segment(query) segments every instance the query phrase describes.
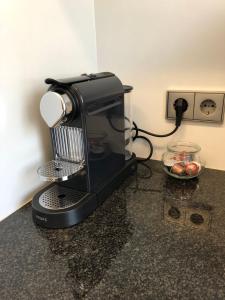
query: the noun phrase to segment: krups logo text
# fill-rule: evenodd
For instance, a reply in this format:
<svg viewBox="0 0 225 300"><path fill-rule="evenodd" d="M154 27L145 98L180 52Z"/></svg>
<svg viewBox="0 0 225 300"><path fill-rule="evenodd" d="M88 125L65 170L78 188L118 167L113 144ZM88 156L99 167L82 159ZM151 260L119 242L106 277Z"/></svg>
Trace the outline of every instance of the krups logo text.
<svg viewBox="0 0 225 300"><path fill-rule="evenodd" d="M39 216L40 215L35 215L37 219L41 220L42 221L47 222L47 218Z"/></svg>

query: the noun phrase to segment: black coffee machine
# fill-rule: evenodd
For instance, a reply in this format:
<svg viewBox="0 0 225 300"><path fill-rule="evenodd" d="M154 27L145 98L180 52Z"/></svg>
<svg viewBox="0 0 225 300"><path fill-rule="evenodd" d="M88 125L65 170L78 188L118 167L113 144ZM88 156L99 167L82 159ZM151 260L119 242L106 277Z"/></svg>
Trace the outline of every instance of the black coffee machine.
<svg viewBox="0 0 225 300"><path fill-rule="evenodd" d="M97 206L111 194L129 174L136 170L136 161L129 148L132 140L132 121L125 114L125 97L133 88L129 86L123 86L120 80L113 73L105 72L90 75L84 74L78 77L60 80L46 79L45 83L51 86L41 99L40 108L41 114L50 129L54 159L38 169L38 173L41 179L52 183L34 196L32 204L34 222L42 226L50 228L61 228L68 227L80 222L95 210Z"/></svg>

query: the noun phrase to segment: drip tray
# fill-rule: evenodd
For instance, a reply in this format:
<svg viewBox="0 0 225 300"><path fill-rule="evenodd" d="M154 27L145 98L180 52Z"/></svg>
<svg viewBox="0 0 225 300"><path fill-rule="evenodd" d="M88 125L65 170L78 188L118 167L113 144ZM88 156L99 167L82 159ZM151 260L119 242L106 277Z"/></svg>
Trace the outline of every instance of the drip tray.
<svg viewBox="0 0 225 300"><path fill-rule="evenodd" d="M74 163L65 161L57 160L53 160L38 168L37 172L38 174L41 179L41 180L45 181L56 182L65 181L76 175L79 171L83 169L83 164Z"/></svg>
<svg viewBox="0 0 225 300"><path fill-rule="evenodd" d="M39 198L39 204L46 209L55 210L65 209L75 205L77 203L81 200L86 196L86 193L84 192L74 190L58 186L59 185L54 185L43 193L41 195Z"/></svg>

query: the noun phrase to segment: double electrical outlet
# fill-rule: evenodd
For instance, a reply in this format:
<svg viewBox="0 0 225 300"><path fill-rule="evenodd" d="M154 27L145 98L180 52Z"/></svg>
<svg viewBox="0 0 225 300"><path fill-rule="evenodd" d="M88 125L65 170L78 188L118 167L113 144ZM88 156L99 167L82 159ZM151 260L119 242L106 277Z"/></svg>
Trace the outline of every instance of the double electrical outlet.
<svg viewBox="0 0 225 300"><path fill-rule="evenodd" d="M188 105L187 110L184 112L183 117L184 120L188 120L206 122L212 122L219 123L223 122L224 100L225 94L221 92L205 92L183 91L168 91L167 94L167 116L166 114L167 119L175 119L176 115L175 109L174 105L177 99L181 98L186 100Z"/></svg>

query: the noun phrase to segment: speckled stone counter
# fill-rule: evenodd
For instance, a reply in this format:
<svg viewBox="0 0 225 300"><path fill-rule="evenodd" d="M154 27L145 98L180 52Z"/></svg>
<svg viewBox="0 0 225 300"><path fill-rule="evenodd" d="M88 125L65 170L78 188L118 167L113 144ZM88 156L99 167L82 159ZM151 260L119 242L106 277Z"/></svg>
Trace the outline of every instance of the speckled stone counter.
<svg viewBox="0 0 225 300"><path fill-rule="evenodd" d="M184 182L170 178L161 171L160 162L151 161L147 166L139 165L138 174L130 178L88 218L82 223L71 228L62 230L51 230L39 228L33 224L31 216L31 206L27 205L0 223L0 300L13 299L66 299L205 299L225 299L225 172L206 169L199 179Z"/></svg>

